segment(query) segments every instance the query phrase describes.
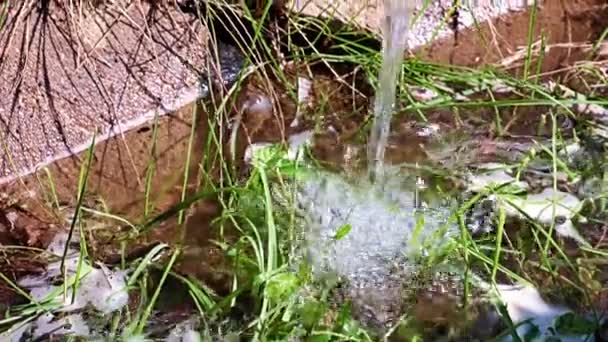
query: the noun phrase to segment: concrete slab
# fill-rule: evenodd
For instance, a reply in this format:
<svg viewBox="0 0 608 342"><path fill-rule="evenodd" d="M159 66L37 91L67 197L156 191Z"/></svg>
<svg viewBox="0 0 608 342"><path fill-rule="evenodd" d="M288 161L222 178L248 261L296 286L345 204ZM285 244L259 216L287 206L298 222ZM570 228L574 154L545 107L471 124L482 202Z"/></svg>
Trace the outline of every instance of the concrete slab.
<svg viewBox="0 0 608 342"><path fill-rule="evenodd" d="M208 90L202 80L206 76L208 51L205 26L195 16L185 15L172 7L152 7L147 2L133 1L115 1L96 7L76 8L71 1L48 1L48 8L41 8L38 1L11 2L8 19L0 34L0 115L0 184L29 173L39 167L88 148L95 131L99 142L152 120L155 116L173 112L203 96Z"/></svg>
<svg viewBox="0 0 608 342"><path fill-rule="evenodd" d="M173 112L205 95L207 90L201 80L208 69L206 29L196 16L184 14L172 6L151 7L146 1L113 1L97 7L74 8L71 1L57 0L49 2L48 9L38 8L37 1L12 2L8 20L0 34L0 77L7 81L0 83L0 184L13 180L52 162L82 151L88 147L96 130L98 143L150 121L155 116ZM383 0L291 0L295 10L312 15L334 16L361 25L379 33L383 14ZM419 47L436 38L451 39L452 30L442 23L451 5L451 0L430 1L418 0L417 9L424 12L417 20L409 37L409 48ZM473 11L462 10L459 17L463 27L473 24L473 15L479 21L525 7L524 0L480 0L469 3ZM448 51L455 49L440 43L425 55L431 59L444 61Z"/></svg>
<svg viewBox="0 0 608 342"><path fill-rule="evenodd" d="M309 15L316 15L335 17L347 22L353 22L376 33L381 34L384 15L384 0L292 0L291 5L295 11ZM450 20L449 15L454 3L454 0L404 0L412 4L415 10L414 15L410 20L412 25L408 38L408 46L413 49L420 47L434 40L451 36L453 31L449 24ZM482 23L488 20L513 12L519 12L528 8L535 1L531 0L466 0L461 2L463 6L459 13L459 28L462 29L473 26L475 22ZM537 2L542 5L543 0Z"/></svg>

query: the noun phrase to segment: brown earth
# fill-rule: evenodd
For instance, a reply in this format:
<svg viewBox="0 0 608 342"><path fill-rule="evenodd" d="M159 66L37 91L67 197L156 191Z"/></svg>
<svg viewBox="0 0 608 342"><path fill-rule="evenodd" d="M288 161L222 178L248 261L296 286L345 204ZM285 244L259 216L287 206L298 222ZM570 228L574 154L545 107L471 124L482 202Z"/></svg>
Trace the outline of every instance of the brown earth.
<svg viewBox="0 0 608 342"><path fill-rule="evenodd" d="M580 0L566 1L554 0L544 2L543 6L538 9L533 32L533 42L537 44L544 36L544 44L548 48L543 57L541 72L546 72L565 68L577 61L591 56L583 50L577 47L583 43L593 43L606 28L608 24L608 4L602 0ZM481 25L480 29L469 28L461 31L455 36L435 42L422 49L418 54L421 58L439 62L470 66L478 66L500 62L515 55L521 57L504 66L509 68L518 69L523 63L523 59L528 40L528 29L530 21L530 10L523 12L517 12L506 15ZM535 62L532 67L536 68Z"/></svg>

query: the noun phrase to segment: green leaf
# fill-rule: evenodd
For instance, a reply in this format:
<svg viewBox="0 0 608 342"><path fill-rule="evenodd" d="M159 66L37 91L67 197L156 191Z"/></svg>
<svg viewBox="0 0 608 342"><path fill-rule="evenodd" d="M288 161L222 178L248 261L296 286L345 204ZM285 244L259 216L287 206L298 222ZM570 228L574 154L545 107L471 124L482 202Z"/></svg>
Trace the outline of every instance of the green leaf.
<svg viewBox="0 0 608 342"><path fill-rule="evenodd" d="M268 145L270 146L263 147L255 151L252 157L252 163L256 168L261 169L272 168L280 158L285 156L286 152L278 145Z"/></svg>
<svg viewBox="0 0 608 342"><path fill-rule="evenodd" d="M508 312L507 307L504 303L498 303L497 302L496 307L502 319L506 325L508 330L508 334L510 334L513 340L513 341L518 342L523 342L522 341L516 329L516 327L511 318Z"/></svg>
<svg viewBox="0 0 608 342"><path fill-rule="evenodd" d="M322 318L326 311L327 307L325 303L322 303L315 300L308 300L301 306L299 310L301 321L305 328L310 330L314 328Z"/></svg>
<svg viewBox="0 0 608 342"><path fill-rule="evenodd" d="M525 342L533 342L537 340L541 335L541 333L540 329L537 325L530 323L527 324L531 326L530 327L529 330L524 334L523 338Z"/></svg>
<svg viewBox="0 0 608 342"><path fill-rule="evenodd" d="M596 324L582 317L571 312L568 312L558 317L555 321L554 326L556 330L559 334L568 335L588 335L593 333L596 329Z"/></svg>
<svg viewBox="0 0 608 342"><path fill-rule="evenodd" d="M344 238L347 234L349 234L352 229L352 226L349 224L345 224L339 228L336 233L334 237L335 240L340 240Z"/></svg>
<svg viewBox="0 0 608 342"><path fill-rule="evenodd" d="M298 277L294 274L289 272L283 272L275 275L271 277L268 281L266 285L265 292L268 297L275 302L279 302L288 298L299 288L300 284Z"/></svg>
<svg viewBox="0 0 608 342"><path fill-rule="evenodd" d="M421 235L422 229L423 229L425 224L424 215L423 215L419 213L416 216L416 221L412 236L410 243L410 244L413 248L412 249L414 255L411 255L411 257L418 257L419 255L418 254L423 247L421 246L421 242L419 239Z"/></svg>
<svg viewBox="0 0 608 342"><path fill-rule="evenodd" d="M357 321L353 319L352 312L352 307L350 302L342 305L339 311L335 321L333 331L337 333L346 335L350 337L355 337L359 334L360 330L360 326Z"/></svg>
<svg viewBox="0 0 608 342"><path fill-rule="evenodd" d="M318 334L310 336L305 340L308 342L327 342L331 341L331 336L327 334Z"/></svg>

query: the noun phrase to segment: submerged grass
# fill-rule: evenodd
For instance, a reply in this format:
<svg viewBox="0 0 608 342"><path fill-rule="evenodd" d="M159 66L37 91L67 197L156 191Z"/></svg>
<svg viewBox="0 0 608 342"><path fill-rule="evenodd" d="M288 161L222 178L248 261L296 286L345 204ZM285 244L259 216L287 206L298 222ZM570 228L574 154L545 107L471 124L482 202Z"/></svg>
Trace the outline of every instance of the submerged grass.
<svg viewBox="0 0 608 342"><path fill-rule="evenodd" d="M205 335L236 336L257 341L282 340L290 337L310 341L369 341L383 338L363 328L354 318L349 303L335 303L330 294L338 284L314 279L308 266L295 267L293 252L300 242L296 237L301 230L295 208L286 209L276 204L272 191L278 186L293 201L294 195L286 185L299 170L299 164L285 159L286 151L280 146L264 150L255 156L248 177L237 175L236 162L224 154L228 134L226 127L235 104L235 98L251 75L259 76L273 96L278 97L273 88L278 83L295 96L296 91L285 71L283 60L278 59L262 25L270 10L269 1L259 16L246 10L242 18L254 24L253 37L248 37L262 52L245 45L239 47L247 56L248 63L236 83L228 89L217 89L201 106L204 113L213 114L201 119L198 112L193 114L179 202L164 212L156 213L152 198L158 123L155 119L146 178L142 222L132 223L129 219L84 205L93 147L88 150L86 162L82 166L75 211L69 230L69 241L75 229L80 229L81 257L76 275L61 279L64 294L71 288L73 302L79 284L86 272L80 272L83 261L94 262L87 252L87 220L80 214L85 212L95 218L121 222L129 231L128 237L134 241L177 216L177 226L184 230L193 207L204 200L215 199L221 204L221 214L215 219L213 227L219 231L213 242L223 252L231 271L230 292L221 294L203 279L179 272L177 266L183 255L182 246L156 245L144 256L130 261L122 267L131 270L127 283L130 293L138 295L134 313L129 305L116 314L107 331L110 338L145 336L151 319L159 309L159 299L171 279L183 283L195 307L194 315L202 321L197 329ZM583 170L574 169L559 157L559 149L567 145L557 121L558 115L580 118L572 109L574 105L608 105L608 100L602 97L574 98L564 96L541 83L535 75L531 75L533 39L532 32L528 39L523 78L519 79L492 68L479 69L434 64L414 59L405 62L399 86L402 116L413 112L423 121L427 121L430 110L487 109L494 121L485 124L494 126L499 136L508 135L509 128L499 110L534 106L548 108L551 129L550 146L538 144L538 150L516 164L517 180L532 162L543 158L551 164L552 189L558 191L558 173L566 172L570 180L583 177ZM462 293L459 300L466 306L472 305L481 279L495 287L503 282L543 285L542 280L572 289L584 299L584 307L591 310L594 290L585 275L584 260L608 255L605 249L583 246L577 255L567 251L564 242L555 237L555 213L557 204L552 204L553 218L548 228L528 216L516 235L510 233L505 208L499 208L494 224L496 230L480 238L471 233L464 218L485 197L494 196L508 200L520 194L508 186L496 186L464 200L449 219L461 228L453 244L433 257L429 269L450 259L462 266ZM328 23L321 20L290 17L290 27L301 32L313 25L331 37L342 50L352 54L332 55L314 50L314 39L308 42L313 49L306 56L298 51L284 59L305 64L320 60L330 67L330 73L340 75L332 66L337 62L355 63L374 85L380 62L379 52L337 35L333 36ZM48 301L38 302L1 272L1 279L28 300L28 304L12 308L0 325L11 331L15 322L28 323L44 312L58 312L60 304ZM205 120L210 129L201 152L194 149L199 120ZM416 100L411 91L412 85L436 92L438 97L428 101ZM520 341L516 328L519 323L511 321L506 307L499 305L509 335ZM52 175L46 170L54 210L61 210ZM506 98L495 93L498 85L510 87L512 97ZM400 323L406 324L410 318L406 312L392 330L398 335ZM535 27L536 9L530 17L530 30ZM234 30L236 40L247 41L240 31ZM336 240L350 233L346 225ZM582 66L573 68L573 72L589 72ZM525 231L530 231L531 239L524 244ZM221 10L234 11L234 7L224 4ZM151 271L152 267L162 271L160 278ZM194 178L197 190L188 189ZM237 27L238 23L228 22L223 24ZM323 127L322 118L314 126ZM450 173L441 169L435 171L439 174ZM208 19L212 13L199 13ZM68 250L66 245L61 270ZM0 8L0 27L3 16Z"/></svg>

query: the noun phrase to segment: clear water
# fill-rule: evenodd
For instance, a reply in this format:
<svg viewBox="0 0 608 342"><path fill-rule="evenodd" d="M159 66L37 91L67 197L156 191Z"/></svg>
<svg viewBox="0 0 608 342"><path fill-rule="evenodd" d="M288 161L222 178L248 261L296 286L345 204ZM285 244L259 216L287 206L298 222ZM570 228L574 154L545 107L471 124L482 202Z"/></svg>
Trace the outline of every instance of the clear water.
<svg viewBox="0 0 608 342"><path fill-rule="evenodd" d="M385 0L384 4L385 12L383 28L383 61L379 76L379 83L376 95L374 109L374 120L368 147L369 177L373 180L382 177L385 151L390 130L390 121L394 110L396 91L396 84L401 68L408 36L408 27L411 14L415 6L415 0Z"/></svg>

